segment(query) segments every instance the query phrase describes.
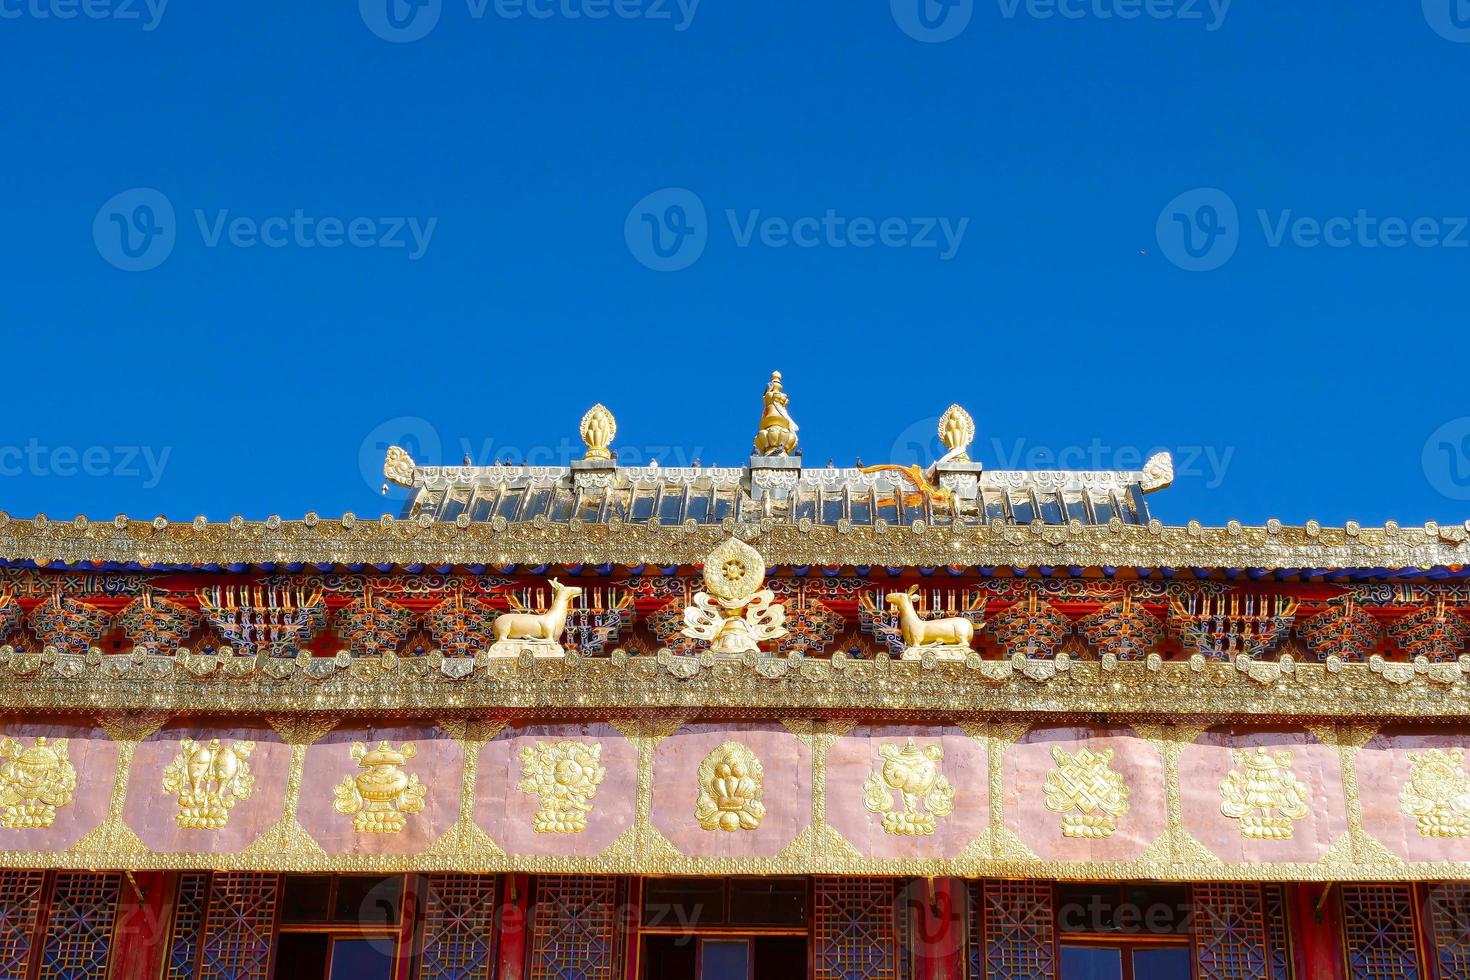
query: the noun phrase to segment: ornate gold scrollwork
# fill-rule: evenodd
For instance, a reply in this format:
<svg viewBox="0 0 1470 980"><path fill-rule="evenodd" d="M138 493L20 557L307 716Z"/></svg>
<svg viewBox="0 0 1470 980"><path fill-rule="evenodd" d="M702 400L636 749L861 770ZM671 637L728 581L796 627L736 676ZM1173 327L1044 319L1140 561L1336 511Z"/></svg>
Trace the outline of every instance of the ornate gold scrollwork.
<svg viewBox="0 0 1470 980"><path fill-rule="evenodd" d="M1242 836L1252 839L1289 839L1293 836L1294 822L1308 816L1308 789L1292 772L1292 751L1283 749L1271 754L1262 745L1252 749L1232 749L1233 768L1221 784L1221 813L1238 820Z"/></svg>
<svg viewBox="0 0 1470 980"><path fill-rule="evenodd" d="M864 785L864 804L869 811L882 814L882 826L886 833L913 836L934 834L937 820L952 813L955 791L938 766L943 758L943 748L936 744L919 747L910 739L904 747L891 743L882 744L878 750L882 763L869 775ZM902 809L895 810L895 791Z"/></svg>
<svg viewBox="0 0 1470 980"><path fill-rule="evenodd" d="M404 772L402 767L416 755L416 746L408 741L395 751L384 739L372 751L362 742L352 743L351 757L358 762L359 772L345 776L336 788L334 806L339 813L353 815L353 828L360 833L399 833L406 827L406 815L422 812L428 787L415 775Z"/></svg>
<svg viewBox="0 0 1470 980"><path fill-rule="evenodd" d="M703 829L731 832L757 829L765 814L762 793L763 769L758 759L750 749L736 741L724 743L705 757L698 769L699 794L696 802L695 817Z"/></svg>
<svg viewBox="0 0 1470 980"><path fill-rule="evenodd" d="M6 760L0 767L0 806L5 807L0 819L0 827L11 829L22 828L45 828L53 825L57 809L70 803L75 793L77 775L68 755L68 738L51 741L40 735L30 747L24 747L14 738L0 739L0 759Z"/></svg>
<svg viewBox="0 0 1470 980"><path fill-rule="evenodd" d="M1463 749L1431 749L1408 753L1412 774L1399 795L1401 810L1407 816L1415 818L1418 831L1424 838L1470 838L1470 775L1465 770Z"/></svg>
<svg viewBox="0 0 1470 980"><path fill-rule="evenodd" d="M540 809L533 819L534 830L539 833L573 834L583 831L599 786L606 774L606 769L600 765L602 746L596 743L589 745L573 741L537 742L520 750L522 773L519 787L522 792L538 796L541 802Z"/></svg>
<svg viewBox="0 0 1470 980"><path fill-rule="evenodd" d="M163 773L162 788L165 793L177 794L179 812L174 816L179 827L191 829L219 830L226 826L229 814L237 802L248 800L254 788L254 778L247 761L255 746L254 741L237 741L226 744L216 737L206 743L185 737L180 743L180 752Z"/></svg>
<svg viewBox="0 0 1470 980"><path fill-rule="evenodd" d="M1072 754L1059 746L1054 746L1051 753L1057 766L1049 772L1044 784L1045 804L1048 809L1062 815L1062 833L1066 838L1110 838L1116 830L1118 819L1128 812L1130 794L1122 775L1111 767L1114 752L1110 749L1094 752L1084 746Z"/></svg>

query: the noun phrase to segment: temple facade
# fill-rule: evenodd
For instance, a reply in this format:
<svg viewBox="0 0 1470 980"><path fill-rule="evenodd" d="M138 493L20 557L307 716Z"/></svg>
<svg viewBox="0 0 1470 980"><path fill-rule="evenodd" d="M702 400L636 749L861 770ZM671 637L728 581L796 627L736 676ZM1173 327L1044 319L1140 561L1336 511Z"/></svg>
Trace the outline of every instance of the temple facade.
<svg viewBox="0 0 1470 980"><path fill-rule="evenodd" d="M976 426L958 405L939 422L940 454L926 466L809 467L779 374L766 391L748 464L734 468L620 466L613 414L596 405L580 421L586 456L564 467L427 465L391 448L384 475L410 492L402 515L174 521L0 519L0 978L395 980L1428 980L1470 977L1470 526L1165 526L1148 505L1173 479L1166 453L1134 472L992 471L968 454Z"/></svg>

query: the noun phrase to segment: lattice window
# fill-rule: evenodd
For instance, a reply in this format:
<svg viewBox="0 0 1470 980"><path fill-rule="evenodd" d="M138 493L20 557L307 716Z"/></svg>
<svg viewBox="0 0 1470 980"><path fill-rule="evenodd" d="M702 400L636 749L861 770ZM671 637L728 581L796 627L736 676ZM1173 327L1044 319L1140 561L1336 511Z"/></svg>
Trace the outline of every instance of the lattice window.
<svg viewBox="0 0 1470 980"><path fill-rule="evenodd" d="M0 871L0 980L22 980L26 975L39 908L44 875L42 871Z"/></svg>
<svg viewBox="0 0 1470 980"><path fill-rule="evenodd" d="M532 947L529 980L613 980L617 970L616 915L616 879L603 876L548 876L537 878L536 904L533 912Z"/></svg>
<svg viewBox="0 0 1470 980"><path fill-rule="evenodd" d="M1445 980L1470 977L1470 885L1455 883L1430 886L1426 907L1429 917L1435 958L1439 967L1439 976Z"/></svg>
<svg viewBox="0 0 1470 980"><path fill-rule="evenodd" d="M492 948L497 877L488 876L440 874L428 876L424 910L423 929L424 938L419 980L489 980L493 969Z"/></svg>
<svg viewBox="0 0 1470 980"><path fill-rule="evenodd" d="M82 872L60 872L55 877L50 896L48 923L38 976L40 980L77 980L105 975L119 898L120 875Z"/></svg>
<svg viewBox="0 0 1470 980"><path fill-rule="evenodd" d="M1419 980L1422 974L1416 947L1413 888L1408 885L1350 885L1341 888L1341 901L1349 977L1353 980Z"/></svg>
<svg viewBox="0 0 1470 980"><path fill-rule="evenodd" d="M220 873L211 877L199 980L267 980L280 877L272 873Z"/></svg>
<svg viewBox="0 0 1470 980"><path fill-rule="evenodd" d="M1051 980L1056 976L1055 915L1052 883L1037 881L987 881L971 883L971 916L969 952L970 976L975 980Z"/></svg>
<svg viewBox="0 0 1470 980"><path fill-rule="evenodd" d="M1291 980L1292 974L1290 936L1290 920L1283 886L1279 884L1266 884L1261 886L1267 933L1267 956L1272 980Z"/></svg>
<svg viewBox="0 0 1470 980"><path fill-rule="evenodd" d="M1201 883L1193 886L1194 920L1194 937L1198 978L1202 980L1270 980L1262 893L1258 883Z"/></svg>
<svg viewBox="0 0 1470 980"><path fill-rule="evenodd" d="M180 875L173 915L173 922L165 980L192 980L195 974L203 932L210 874L203 872L196 872Z"/></svg>
<svg viewBox="0 0 1470 980"><path fill-rule="evenodd" d="M895 883L893 879L853 878L818 878L815 884L815 980L895 980L898 976L898 938L895 934Z"/></svg>

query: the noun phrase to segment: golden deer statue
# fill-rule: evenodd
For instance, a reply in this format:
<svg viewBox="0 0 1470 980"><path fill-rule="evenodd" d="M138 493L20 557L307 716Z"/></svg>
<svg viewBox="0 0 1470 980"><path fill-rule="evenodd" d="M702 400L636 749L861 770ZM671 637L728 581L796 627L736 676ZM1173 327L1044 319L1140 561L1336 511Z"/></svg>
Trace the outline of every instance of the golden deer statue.
<svg viewBox="0 0 1470 980"><path fill-rule="evenodd" d="M557 579L550 579L549 583L553 590L553 599L549 610L542 614L520 613L504 613L494 620L492 629L497 643L512 640L547 641L553 644L559 644L573 600L582 595L582 588L563 586Z"/></svg>
<svg viewBox="0 0 1470 980"><path fill-rule="evenodd" d="M912 586L905 593L888 593L885 598L888 605L898 610L904 647L911 649L927 646L948 646L971 647L976 626L969 618L957 617L928 620L921 619L913 605L919 594L919 586Z"/></svg>

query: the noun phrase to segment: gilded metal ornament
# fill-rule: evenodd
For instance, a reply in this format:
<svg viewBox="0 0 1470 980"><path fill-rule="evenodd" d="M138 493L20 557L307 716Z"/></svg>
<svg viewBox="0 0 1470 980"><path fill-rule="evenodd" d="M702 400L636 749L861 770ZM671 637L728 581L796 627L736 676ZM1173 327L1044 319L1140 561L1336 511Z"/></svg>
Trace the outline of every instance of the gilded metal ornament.
<svg viewBox="0 0 1470 980"><path fill-rule="evenodd" d="M1054 746L1051 752L1056 765L1048 774L1043 788L1046 808L1062 815L1061 829L1064 837L1094 839L1111 837L1117 829L1118 820L1128 812L1130 793L1122 775L1111 767L1114 751L1110 749L1094 752L1084 746L1071 754L1060 746Z"/></svg>
<svg viewBox="0 0 1470 980"><path fill-rule="evenodd" d="M579 434L586 447L585 460L609 460L614 457L609 447L617 432L615 417L603 404L597 403L585 413L579 425Z"/></svg>
<svg viewBox="0 0 1470 980"><path fill-rule="evenodd" d="M755 830L766 815L762 795L763 768L754 753L740 742L728 741L707 755L698 768L699 793L696 801L695 818L704 830L730 832Z"/></svg>
<svg viewBox="0 0 1470 980"><path fill-rule="evenodd" d="M396 750L384 739L371 751L363 742L354 742L351 749L351 757L358 762L359 772L345 776L336 788L334 806L339 813L352 815L354 829L360 833L400 833L406 825L406 815L420 813L424 808L428 788L416 775L404 772L402 767L417 754L415 743L407 742Z"/></svg>
<svg viewBox="0 0 1470 980"><path fill-rule="evenodd" d="M909 836L934 834L938 819L952 813L955 790L940 770L944 748L936 744L919 747L910 738L903 747L890 743L880 744L879 753L882 762L868 777L864 785L864 804L869 811L881 814L883 830L888 833ZM895 792L902 809L895 809Z"/></svg>
<svg viewBox="0 0 1470 980"><path fill-rule="evenodd" d="M583 832L599 786L607 774L600 762L602 747L599 743L587 744L569 741L537 742L521 749L519 755L522 766L521 791L539 797L541 807L533 819L534 830L539 833L570 834Z"/></svg>
<svg viewBox="0 0 1470 980"><path fill-rule="evenodd" d="M559 657L565 655L561 642L569 611L575 600L582 595L582 588L562 585L557 579L550 579L549 584L554 592L550 607L545 613L511 612L501 614L493 621L492 630L495 640L490 649L492 655L518 656L525 649L539 656Z"/></svg>
<svg viewBox="0 0 1470 980"><path fill-rule="evenodd" d="M49 740L40 735L29 747L23 747L16 738L0 739L0 805L4 810L0 817L0 826L9 829L51 827L57 810L73 800L78 776L68 756L68 739Z"/></svg>
<svg viewBox="0 0 1470 980"><path fill-rule="evenodd" d="M243 740L226 743L216 737L205 742L183 737L178 755L162 774L162 790L167 793L176 794L179 812L174 816L179 827L191 829L219 830L226 826L229 814L237 803L249 799L254 787L254 776L247 761L256 746L253 741Z"/></svg>
<svg viewBox="0 0 1470 980"><path fill-rule="evenodd" d="M1233 768L1221 784L1222 814L1238 820L1242 836L1252 839L1291 839L1295 822L1308 815L1308 788L1292 772L1292 751L1285 749L1270 754L1263 745L1252 749L1232 749Z"/></svg>
<svg viewBox="0 0 1470 980"><path fill-rule="evenodd" d="M924 648L936 648L936 654L942 658L962 660L971 650L976 624L968 617L953 617L925 620L920 617L914 605L919 596L919 586L912 586L906 592L886 594L885 599L887 605L897 610L906 657L913 659L909 651L917 653ZM983 608L983 599L976 610Z"/></svg>
<svg viewBox="0 0 1470 980"><path fill-rule="evenodd" d="M692 605L685 608L683 635L696 640L709 641L712 653L734 655L759 651L760 643L786 636L784 605L776 603L772 590L762 588L765 576L765 563L759 551L732 536L718 546L705 559L703 575L706 590L695 594Z"/></svg>
<svg viewBox="0 0 1470 980"><path fill-rule="evenodd" d="M1404 815L1415 818L1419 835L1429 838L1470 838L1470 776L1464 768L1464 750L1431 748L1408 753L1411 766L1410 777L1398 796Z"/></svg>
<svg viewBox="0 0 1470 980"><path fill-rule="evenodd" d="M938 462L942 464L950 462L970 462L968 450L976 434L976 426L970 414L958 404L953 404L941 416L938 427L938 437L947 450Z"/></svg>
<svg viewBox="0 0 1470 980"><path fill-rule="evenodd" d="M763 397L764 409L755 440L755 452L762 456L788 456L796 452L798 441L798 427L788 410L789 398L783 391L781 373L774 371Z"/></svg>

